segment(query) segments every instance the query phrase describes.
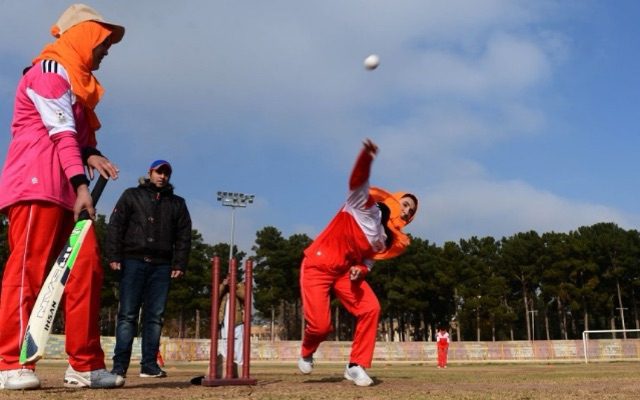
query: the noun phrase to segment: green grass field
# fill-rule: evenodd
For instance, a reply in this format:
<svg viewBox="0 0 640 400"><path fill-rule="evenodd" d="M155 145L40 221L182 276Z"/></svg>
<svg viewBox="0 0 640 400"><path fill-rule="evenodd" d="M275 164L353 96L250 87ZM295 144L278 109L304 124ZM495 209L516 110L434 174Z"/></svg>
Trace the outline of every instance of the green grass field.
<svg viewBox="0 0 640 400"><path fill-rule="evenodd" d="M191 377L206 374L206 363L167 363L166 367L169 377L162 379L138 378L136 368L131 368L124 388L110 390L89 390L65 389L61 382L67 364L57 361L43 361L38 364L38 372L44 387L38 391L20 392L0 390L0 399L88 399L97 400L166 399L175 400L198 399L364 399L368 400L381 399L397 400L402 399L522 399L636 399L640 397L640 362L536 364L453 364L446 369L438 369L432 364L388 364L378 361L369 371L375 382L373 387L359 388L342 378L343 364L318 364L312 375L302 376L293 363L254 363L251 367L251 377L259 380L256 386L203 387L190 384Z"/></svg>

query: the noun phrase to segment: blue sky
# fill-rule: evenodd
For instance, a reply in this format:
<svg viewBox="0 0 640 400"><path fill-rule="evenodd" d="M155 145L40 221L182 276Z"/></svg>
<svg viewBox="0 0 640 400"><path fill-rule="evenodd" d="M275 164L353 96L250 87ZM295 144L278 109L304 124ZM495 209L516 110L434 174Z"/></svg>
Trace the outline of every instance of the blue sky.
<svg viewBox="0 0 640 400"><path fill-rule="evenodd" d="M196 227L210 244L229 241L232 210L216 202L216 191L233 191L256 194L255 204L236 212L235 242L249 252L258 229L275 225L286 237L297 232L316 236L345 200L348 175L363 138L370 137L381 147L370 181L388 189L414 191L421 200L419 213L407 231L437 244L477 236L508 236L527 230L564 232L598 222L614 222L626 229L637 229L640 222L639 177L635 156L640 146L637 110L640 103L640 1L423 0L207 1L100 0L89 2L108 19L126 26L124 41L113 47L96 74L107 91L97 110L103 123L98 148L121 167L121 177L106 190L98 210L107 216L122 191L136 182L153 159L164 158L173 163L176 192L186 198ZM0 0L0 127L0 161L4 163L15 88L23 67L50 41L49 28L69 3L60 1ZM380 54L381 66L375 71L365 71L361 62L370 53Z"/></svg>

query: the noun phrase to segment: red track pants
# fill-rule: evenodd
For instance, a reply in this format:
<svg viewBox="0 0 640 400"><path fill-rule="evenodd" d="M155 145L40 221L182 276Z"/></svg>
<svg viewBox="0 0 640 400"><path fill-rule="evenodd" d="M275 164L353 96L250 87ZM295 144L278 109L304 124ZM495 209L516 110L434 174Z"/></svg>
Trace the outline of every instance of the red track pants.
<svg viewBox="0 0 640 400"><path fill-rule="evenodd" d="M0 296L0 370L16 369L21 367L19 360L20 348L32 308L49 270L65 243L74 225L72 212L52 204L44 202L24 202L10 207L8 211L9 225L8 237L10 253L4 271ZM100 292L103 280L103 272L100 262L100 255L94 229L91 228L86 237L66 286L61 307L65 314L66 351L69 356L69 364L76 370L81 372L105 368L104 354L100 344L99 318L100 308Z"/></svg>
<svg viewBox="0 0 640 400"><path fill-rule="evenodd" d="M438 367L446 367L447 362L448 348L448 344L444 344L438 343L437 346Z"/></svg>
<svg viewBox="0 0 640 400"><path fill-rule="evenodd" d="M380 306L375 294L365 280L351 281L349 277L349 270L342 272L331 271L329 268L307 265L304 260L301 267L300 283L304 314L306 322L301 351L301 357L310 357L333 329L331 322L330 301L330 291L332 290L345 308L356 317L357 323L350 356L350 362L359 364L365 368L370 368L375 347Z"/></svg>

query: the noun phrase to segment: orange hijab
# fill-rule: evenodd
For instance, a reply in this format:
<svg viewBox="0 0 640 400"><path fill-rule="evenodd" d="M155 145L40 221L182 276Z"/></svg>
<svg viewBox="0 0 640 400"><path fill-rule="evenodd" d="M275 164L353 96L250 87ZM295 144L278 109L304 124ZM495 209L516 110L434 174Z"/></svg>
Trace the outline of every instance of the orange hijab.
<svg viewBox="0 0 640 400"><path fill-rule="evenodd" d="M389 208L390 212L389 220L387 226L393 234L393 240L390 246L384 252L376 253L373 258L379 260L389 259L399 255L403 252L410 243L410 239L401 229L412 221L415 214L407 221L401 219L401 206L400 199L408 193L402 192L390 193L383 189L371 186L369 193L375 202L382 202ZM416 213L417 211L417 203L416 205Z"/></svg>
<svg viewBox="0 0 640 400"><path fill-rule="evenodd" d="M94 21L84 21L68 29L53 43L46 46L40 54L33 60L34 64L40 60L51 59L56 61L63 65L69 75L72 91L86 108L91 133L90 144L95 146L95 131L100 128L100 123L94 109L104 93L104 89L92 73L93 61L93 49L104 41L112 32L106 26ZM51 33L56 34L55 26Z"/></svg>

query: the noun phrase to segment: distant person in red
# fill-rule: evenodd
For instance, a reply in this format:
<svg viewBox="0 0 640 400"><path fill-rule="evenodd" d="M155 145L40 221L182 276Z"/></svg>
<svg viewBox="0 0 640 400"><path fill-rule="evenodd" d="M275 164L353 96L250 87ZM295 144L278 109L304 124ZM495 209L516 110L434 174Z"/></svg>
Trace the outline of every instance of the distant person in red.
<svg viewBox="0 0 640 400"><path fill-rule="evenodd" d="M305 251L300 274L301 295L306 323L298 367L303 374L311 374L313 367L313 355L332 330L330 307L330 293L333 292L347 310L356 317L357 323L349 363L344 370L344 377L359 386L370 386L373 382L364 369L371 366L375 345L380 307L376 295L364 279L376 259L387 259L401 254L410 242L408 237L401 229L412 220L417 209L418 201L414 195L407 193L389 193L381 189L369 186L370 167L379 149L373 142L367 139L357 159L349 181L349 193L345 204L325 229Z"/></svg>
<svg viewBox="0 0 640 400"><path fill-rule="evenodd" d="M448 352L449 344L450 341L449 334L445 328L441 327L436 334L437 351L438 363L438 368L446 368Z"/></svg>

